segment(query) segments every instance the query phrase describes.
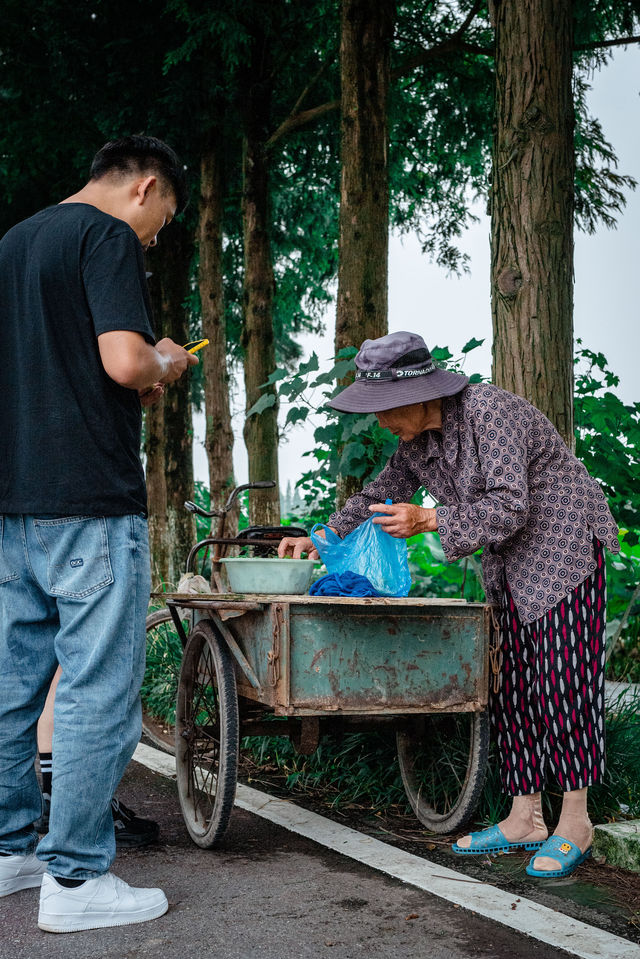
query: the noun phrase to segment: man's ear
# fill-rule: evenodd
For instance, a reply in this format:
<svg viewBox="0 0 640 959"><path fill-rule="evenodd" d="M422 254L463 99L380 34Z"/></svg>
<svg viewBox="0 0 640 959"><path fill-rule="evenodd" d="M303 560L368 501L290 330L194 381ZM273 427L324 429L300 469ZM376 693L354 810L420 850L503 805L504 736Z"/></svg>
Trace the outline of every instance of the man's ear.
<svg viewBox="0 0 640 959"><path fill-rule="evenodd" d="M136 185L136 198L141 206L152 192L153 192L157 185L157 177L154 175L150 175L138 181Z"/></svg>

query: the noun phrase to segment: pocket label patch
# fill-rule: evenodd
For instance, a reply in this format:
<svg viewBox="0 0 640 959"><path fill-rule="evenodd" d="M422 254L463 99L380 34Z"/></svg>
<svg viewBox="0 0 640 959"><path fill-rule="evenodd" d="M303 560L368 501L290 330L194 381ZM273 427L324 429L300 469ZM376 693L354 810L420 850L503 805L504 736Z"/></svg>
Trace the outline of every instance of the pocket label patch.
<svg viewBox="0 0 640 959"><path fill-rule="evenodd" d="M84 566L84 562L83 558L75 558L70 560L70 565L72 568L76 568Z"/></svg>

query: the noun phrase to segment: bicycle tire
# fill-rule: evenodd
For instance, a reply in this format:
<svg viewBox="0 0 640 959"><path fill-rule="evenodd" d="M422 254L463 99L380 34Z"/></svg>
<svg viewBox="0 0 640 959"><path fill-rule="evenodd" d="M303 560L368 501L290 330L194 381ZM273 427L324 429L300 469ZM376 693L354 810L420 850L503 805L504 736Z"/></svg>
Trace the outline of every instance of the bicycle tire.
<svg viewBox="0 0 640 959"><path fill-rule="evenodd" d="M175 754L175 708L182 651L181 643L168 608L163 607L150 613L146 620L146 641L147 661L142 689L142 724L143 734L158 748L170 754Z"/></svg>
<svg viewBox="0 0 640 959"><path fill-rule="evenodd" d="M178 794L185 824L194 843L202 848L211 848L221 840L228 826L236 795L239 747L239 709L234 664L226 645L210 621L200 621L191 632L184 652L178 687L175 733L175 747Z"/></svg>
<svg viewBox="0 0 640 959"><path fill-rule="evenodd" d="M396 738L399 764L404 787L410 804L418 820L429 830L438 834L448 834L464 828L471 820L484 785L488 758L490 725L488 710L479 712L450 714L439 716L428 715L408 719L406 728L398 732Z"/></svg>

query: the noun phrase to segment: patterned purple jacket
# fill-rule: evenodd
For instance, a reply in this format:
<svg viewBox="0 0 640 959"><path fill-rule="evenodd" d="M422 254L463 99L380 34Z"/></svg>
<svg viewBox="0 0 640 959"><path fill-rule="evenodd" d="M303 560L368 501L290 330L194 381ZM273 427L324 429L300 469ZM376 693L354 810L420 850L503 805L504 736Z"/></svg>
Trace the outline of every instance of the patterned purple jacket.
<svg viewBox="0 0 640 959"><path fill-rule="evenodd" d="M484 586L488 601L499 605L505 575L523 623L534 622L595 570L592 542L593 534L614 553L619 551L616 526L600 487L568 448L548 419L525 399L489 384L469 385L458 394L442 400L442 431L427 430L410 442L403 442L378 476L327 521L343 537L370 516L368 505L391 498L394 503L408 502L422 485L440 505L437 509L438 530L446 558L451 562L484 547L482 558Z"/></svg>

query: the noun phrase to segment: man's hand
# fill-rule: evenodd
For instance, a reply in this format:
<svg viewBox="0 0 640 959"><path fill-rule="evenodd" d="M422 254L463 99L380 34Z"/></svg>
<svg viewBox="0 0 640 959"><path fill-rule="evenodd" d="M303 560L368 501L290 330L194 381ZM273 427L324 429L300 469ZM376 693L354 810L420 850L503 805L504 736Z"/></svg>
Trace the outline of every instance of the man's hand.
<svg viewBox="0 0 640 959"><path fill-rule="evenodd" d="M164 394L165 390L164 384L160 383L157 383L148 389L139 391L139 396L142 407L148 407L153 405L159 401Z"/></svg>
<svg viewBox="0 0 640 959"><path fill-rule="evenodd" d="M98 343L102 364L107 374L117 383L123 387L141 392L155 389L157 385L175 382L189 366L198 364L198 358L168 338L161 340L155 347L148 343L139 332L117 330L104 333L98 335Z"/></svg>
<svg viewBox="0 0 640 959"><path fill-rule="evenodd" d="M424 508L413 504L401 503L399 504L374 504L369 506L369 511L386 514L384 516L374 517L373 523L380 526L384 531L397 538L407 538L423 532L437 532L436 510L431 508Z"/></svg>
<svg viewBox="0 0 640 959"><path fill-rule="evenodd" d="M163 372L158 379L165 384L176 382L188 367L192 365L197 365L199 361L197 357L187 351L182 347L169 338L165 338L156 343L155 350L160 356L164 367Z"/></svg>
<svg viewBox="0 0 640 959"><path fill-rule="evenodd" d="M283 558L288 557L296 559L302 559L303 553L307 553L307 558L315 560L319 559L319 555L312 541L309 537L285 537L280 542L278 549L278 557Z"/></svg>

